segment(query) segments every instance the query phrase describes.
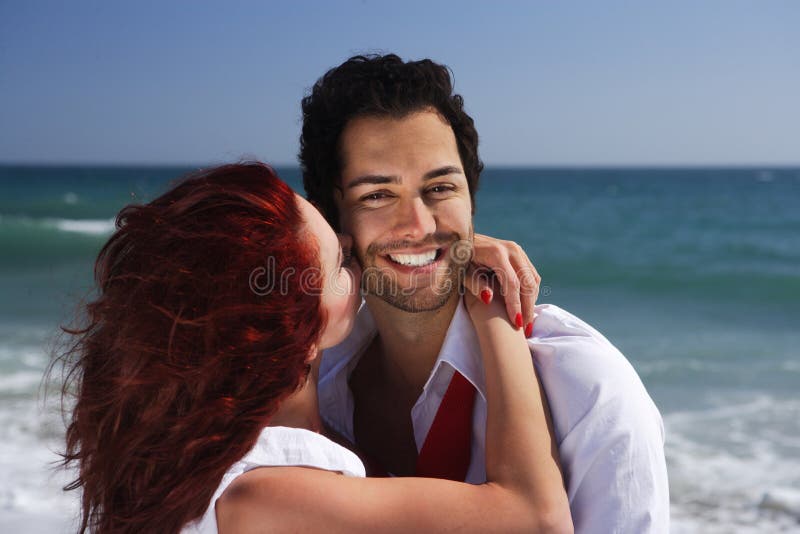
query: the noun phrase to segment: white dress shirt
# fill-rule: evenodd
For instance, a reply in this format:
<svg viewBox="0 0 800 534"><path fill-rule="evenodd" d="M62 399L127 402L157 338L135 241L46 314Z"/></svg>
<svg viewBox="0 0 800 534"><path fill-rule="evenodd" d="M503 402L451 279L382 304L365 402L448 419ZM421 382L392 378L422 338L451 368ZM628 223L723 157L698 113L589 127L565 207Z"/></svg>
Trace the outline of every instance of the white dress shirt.
<svg viewBox="0 0 800 534"><path fill-rule="evenodd" d="M664 450L664 432L661 416L630 363L605 337L580 319L554 305L537 305L533 332L528 341L535 365L549 402L575 529L579 533L640 533L669 531L669 496ZM473 325L462 301L457 308L430 376L410 414L418 452L423 444L454 371L458 370L477 390L473 418L471 461L465 481L476 484L485 482L485 450L486 408L485 381L479 345ZM353 425L354 400L348 384L349 378L364 351L377 333L376 326L366 304L362 302L353 331L340 345L324 351L320 369L319 392L320 409L326 424L355 443Z"/></svg>

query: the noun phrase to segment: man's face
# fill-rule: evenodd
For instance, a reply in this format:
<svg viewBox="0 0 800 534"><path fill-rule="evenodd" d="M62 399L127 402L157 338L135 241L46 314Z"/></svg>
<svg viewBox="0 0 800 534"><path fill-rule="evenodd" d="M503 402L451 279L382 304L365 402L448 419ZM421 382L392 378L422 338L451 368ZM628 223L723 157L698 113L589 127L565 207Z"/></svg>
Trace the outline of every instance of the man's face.
<svg viewBox="0 0 800 534"><path fill-rule="evenodd" d="M472 239L471 198L452 129L446 121L434 111L420 111L399 119L380 117L360 117L349 122L342 134L341 147L343 166L341 181L342 193L337 198L342 230L354 237L354 250L364 269L362 285L366 291L405 311L414 312L434 310L444 305L458 288L459 273L469 259Z"/></svg>

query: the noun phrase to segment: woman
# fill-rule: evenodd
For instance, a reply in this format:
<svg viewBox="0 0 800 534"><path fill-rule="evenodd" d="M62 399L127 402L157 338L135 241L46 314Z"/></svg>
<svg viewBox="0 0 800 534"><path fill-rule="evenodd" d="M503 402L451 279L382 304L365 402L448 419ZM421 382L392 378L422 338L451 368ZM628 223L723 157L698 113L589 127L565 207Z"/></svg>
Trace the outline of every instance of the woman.
<svg viewBox="0 0 800 534"><path fill-rule="evenodd" d="M347 242L342 251L336 236L318 212L260 163L223 166L192 176L146 206L128 206L117 216L117 230L101 251L94 270L99 294L87 307L88 324L70 332L77 338L68 355L76 400L67 432L66 465L78 465L78 477L67 489L83 489L81 532L177 532L324 531L440 529L571 531L569 511L543 400L524 339L505 319L500 301L488 306L466 297L484 355L488 403L486 454L487 484L476 485L424 478L367 479L356 455L320 435L315 376L319 351L338 343L348 334L359 302L357 265L349 266Z"/></svg>

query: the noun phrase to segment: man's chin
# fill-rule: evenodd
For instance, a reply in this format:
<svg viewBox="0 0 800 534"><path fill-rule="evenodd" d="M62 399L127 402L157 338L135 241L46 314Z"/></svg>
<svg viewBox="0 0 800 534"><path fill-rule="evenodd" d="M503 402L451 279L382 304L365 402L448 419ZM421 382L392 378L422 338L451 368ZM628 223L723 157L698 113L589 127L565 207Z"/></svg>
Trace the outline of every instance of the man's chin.
<svg viewBox="0 0 800 534"><path fill-rule="evenodd" d="M417 289L412 292L408 290L400 290L396 292L367 292L370 294L395 308L408 313L419 313L435 311L445 306L457 291L456 287L435 289L427 287Z"/></svg>
<svg viewBox="0 0 800 534"><path fill-rule="evenodd" d="M432 264L423 268L413 268L399 265L389 259L372 257L362 275L362 289L366 294L374 296L393 307L408 313L420 313L438 310L447 304L458 290L464 267L454 263L450 257L446 255L439 258Z"/></svg>

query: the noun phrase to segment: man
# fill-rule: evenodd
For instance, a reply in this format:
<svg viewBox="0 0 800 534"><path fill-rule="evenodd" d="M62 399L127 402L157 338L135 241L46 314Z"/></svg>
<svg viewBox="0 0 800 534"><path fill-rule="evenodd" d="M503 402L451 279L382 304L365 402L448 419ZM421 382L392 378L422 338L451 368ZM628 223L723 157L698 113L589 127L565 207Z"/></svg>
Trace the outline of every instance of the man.
<svg viewBox="0 0 800 534"><path fill-rule="evenodd" d="M320 405L324 419L334 429L369 454L386 472L398 475L426 474L419 468L428 447L427 433L438 434L454 418L444 412L457 377L466 378L474 395L466 463L460 477L470 483L483 483L486 409L479 346L459 294L463 254L453 253L473 240L472 216L474 197L482 167L477 151L478 137L471 118L464 112L462 98L453 94L448 69L429 60L405 63L394 55L352 58L323 76L303 102L304 119L300 155L308 198L317 204L334 227L353 236L355 252L364 269L365 300L351 335L340 345L325 352L320 373ZM601 334L573 315L552 305L537 306L535 326L523 319L533 359L548 398L576 532L668 532L669 507L662 418L630 364ZM518 327L523 325L522 309L512 316ZM443 447L458 457L456 442ZM511 307L520 307L512 291Z"/></svg>

